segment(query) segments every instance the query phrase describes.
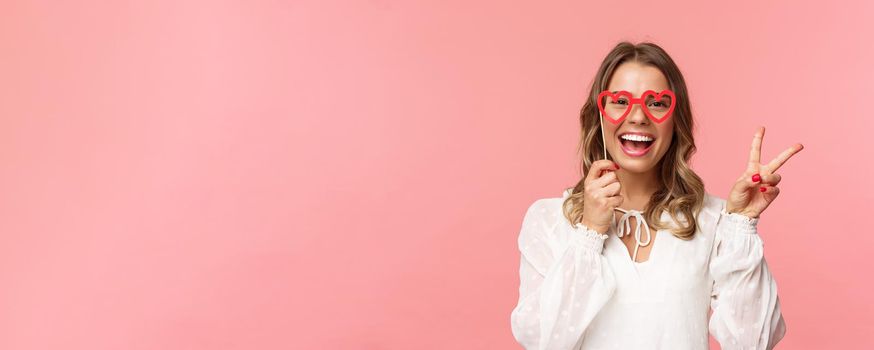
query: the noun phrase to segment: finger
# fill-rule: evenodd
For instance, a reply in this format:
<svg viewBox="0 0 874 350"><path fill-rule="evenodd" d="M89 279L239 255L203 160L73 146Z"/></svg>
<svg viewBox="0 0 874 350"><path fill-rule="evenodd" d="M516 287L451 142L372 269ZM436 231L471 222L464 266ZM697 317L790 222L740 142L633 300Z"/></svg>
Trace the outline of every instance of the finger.
<svg viewBox="0 0 874 350"><path fill-rule="evenodd" d="M772 173L778 169L792 156L796 153L803 149L803 144L798 143L785 150L773 160L766 165L767 169Z"/></svg>
<svg viewBox="0 0 874 350"><path fill-rule="evenodd" d="M762 184L766 184L772 186L777 186L779 183L781 179L781 175L777 174L764 174L762 175L761 176L761 182Z"/></svg>
<svg viewBox="0 0 874 350"><path fill-rule="evenodd" d="M618 182L618 178L615 171L608 171L597 179L587 184L593 188L599 188L604 187L614 182Z"/></svg>
<svg viewBox="0 0 874 350"><path fill-rule="evenodd" d="M765 129L764 126L760 126L754 136L750 149L749 159L748 163L751 165L756 165L757 167L760 163L761 147Z"/></svg>
<svg viewBox="0 0 874 350"><path fill-rule="evenodd" d="M601 177L603 171L608 170L617 170L617 165L612 161L604 159L593 162L587 174L585 182L590 182L597 179L597 178Z"/></svg>
<svg viewBox="0 0 874 350"><path fill-rule="evenodd" d="M601 192L602 195L606 198L617 196L619 193L621 188L621 184L617 181L605 186Z"/></svg>
<svg viewBox="0 0 874 350"><path fill-rule="evenodd" d="M779 187L767 185L763 185L760 190L765 197L767 198L769 202L775 198L780 192L780 191Z"/></svg>
<svg viewBox="0 0 874 350"><path fill-rule="evenodd" d="M612 208L620 207L624 200L622 196L615 196L607 199L608 203L608 205Z"/></svg>

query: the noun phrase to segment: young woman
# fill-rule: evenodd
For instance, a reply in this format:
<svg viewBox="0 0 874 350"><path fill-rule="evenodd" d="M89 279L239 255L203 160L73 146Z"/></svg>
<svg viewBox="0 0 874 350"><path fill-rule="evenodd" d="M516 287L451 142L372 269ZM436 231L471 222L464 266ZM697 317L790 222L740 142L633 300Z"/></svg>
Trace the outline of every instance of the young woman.
<svg viewBox="0 0 874 350"><path fill-rule="evenodd" d="M558 198L537 199L527 210L517 242L521 253L519 299L511 314L512 334L525 349L708 349L708 330L724 349L771 349L786 333L775 281L763 256L763 241L756 229L759 217L778 195L781 176L775 172L803 146L797 143L766 164L760 163L760 150L765 128L759 128L753 138L747 166L734 184L727 200L705 192L703 181L688 165L696 149L693 138L693 121L686 85L678 67L663 49L652 43L631 44L623 41L608 54L598 71L580 115L583 179Z"/></svg>

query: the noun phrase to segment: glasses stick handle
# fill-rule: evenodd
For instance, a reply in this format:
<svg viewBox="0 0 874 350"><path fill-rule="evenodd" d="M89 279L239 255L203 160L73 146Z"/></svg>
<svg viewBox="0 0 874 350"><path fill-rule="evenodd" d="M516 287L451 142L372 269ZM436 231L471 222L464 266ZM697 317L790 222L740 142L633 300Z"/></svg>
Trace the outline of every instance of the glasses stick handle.
<svg viewBox="0 0 874 350"><path fill-rule="evenodd" d="M601 130L603 145L602 144L603 152L604 154L603 159L607 159L606 142L606 140L604 136L603 117L602 113L599 110L599 121L601 126Z"/></svg>

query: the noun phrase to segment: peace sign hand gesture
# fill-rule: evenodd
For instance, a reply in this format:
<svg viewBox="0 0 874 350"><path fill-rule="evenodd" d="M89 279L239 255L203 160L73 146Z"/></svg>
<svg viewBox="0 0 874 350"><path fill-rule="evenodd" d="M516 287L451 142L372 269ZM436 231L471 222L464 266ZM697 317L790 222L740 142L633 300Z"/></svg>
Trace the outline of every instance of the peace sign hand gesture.
<svg viewBox="0 0 874 350"><path fill-rule="evenodd" d="M766 165L760 164L761 145L764 134L764 127L759 127L754 137L751 147L747 169L740 177L733 186L726 202L726 212L731 213L737 213L752 218L757 218L779 194L779 190L776 186L781 181L781 176L775 173L791 156L803 149L803 145L798 143L784 151Z"/></svg>

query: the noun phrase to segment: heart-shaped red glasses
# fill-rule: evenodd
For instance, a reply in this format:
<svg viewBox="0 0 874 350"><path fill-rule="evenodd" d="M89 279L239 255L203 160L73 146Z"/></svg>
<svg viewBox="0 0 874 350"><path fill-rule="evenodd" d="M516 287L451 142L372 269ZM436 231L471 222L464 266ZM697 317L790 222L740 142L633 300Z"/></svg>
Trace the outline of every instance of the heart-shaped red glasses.
<svg viewBox="0 0 874 350"><path fill-rule="evenodd" d="M598 107L602 114L606 119L614 124L618 124L623 121L630 112L634 104L639 104L648 118L657 123L661 123L671 116L675 105L675 94L670 90L664 90L658 93L652 90L645 91L640 98L634 98L630 92L624 90L613 92L606 90L599 94L597 102Z"/></svg>

